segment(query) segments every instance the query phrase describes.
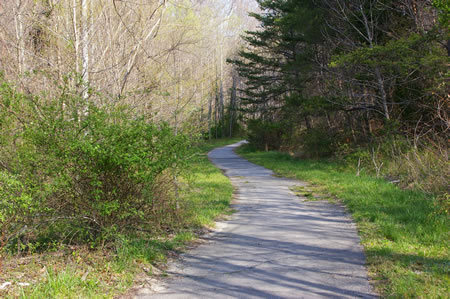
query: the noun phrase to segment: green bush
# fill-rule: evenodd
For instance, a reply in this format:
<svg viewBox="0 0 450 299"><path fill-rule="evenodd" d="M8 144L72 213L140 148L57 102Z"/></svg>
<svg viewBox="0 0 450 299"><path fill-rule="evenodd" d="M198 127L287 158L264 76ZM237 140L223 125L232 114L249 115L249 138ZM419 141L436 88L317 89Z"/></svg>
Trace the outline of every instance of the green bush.
<svg viewBox="0 0 450 299"><path fill-rule="evenodd" d="M25 224L32 212L36 211L36 206L32 198L18 178L6 171L0 170L0 252L10 239L21 233L21 231L25 229Z"/></svg>
<svg viewBox="0 0 450 299"><path fill-rule="evenodd" d="M258 119L256 120L248 120L248 141L254 146L259 149L264 150L278 150L282 144L283 132L285 131L283 128L283 124L275 122L271 122Z"/></svg>
<svg viewBox="0 0 450 299"><path fill-rule="evenodd" d="M174 195L175 175L184 168L190 145L187 137L181 134L176 135L166 123L155 124L135 115L126 107L100 107L71 95L63 89L60 97L53 99L24 95L16 92L4 82L0 87L2 113L0 111L1 145L1 168L0 185L2 230L5 223L3 217L9 217L9 227L27 219L27 230L22 234L45 237L50 240L66 240L82 242L103 241L126 231L153 231L166 228L176 220L179 206Z"/></svg>
<svg viewBox="0 0 450 299"><path fill-rule="evenodd" d="M326 128L319 127L317 128L310 128L309 130L305 130L300 136L301 143L303 152L305 157L312 158L328 157L335 153L336 147L335 140L337 139L335 135Z"/></svg>

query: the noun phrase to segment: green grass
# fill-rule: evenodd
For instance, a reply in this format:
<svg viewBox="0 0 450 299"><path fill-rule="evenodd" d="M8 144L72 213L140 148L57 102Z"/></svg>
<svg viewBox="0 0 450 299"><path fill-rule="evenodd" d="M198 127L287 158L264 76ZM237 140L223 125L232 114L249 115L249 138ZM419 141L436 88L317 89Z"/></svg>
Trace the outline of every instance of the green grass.
<svg viewBox="0 0 450 299"><path fill-rule="evenodd" d="M45 298L112 298L124 293L134 285L137 280L143 280L157 270L159 275L164 275L164 268L169 256L175 256L190 242L196 239L197 233L202 231L203 226L214 226L214 220L223 215L231 214L230 205L233 189L229 180L208 160L207 153L211 149L239 141L241 139L221 139L202 143L199 147L199 153L192 159L188 171L180 179L180 199L185 208L182 215L184 226L180 229L167 235L150 235L122 236L119 240L105 248L96 250L91 250L85 246L60 248L54 252L46 252L42 254L30 256L23 258L10 256L3 266L4 271L0 273L0 282L7 281L13 282L13 286L4 291L0 291L0 297ZM19 282L29 282L30 286L19 287Z"/></svg>
<svg viewBox="0 0 450 299"><path fill-rule="evenodd" d="M18 293L8 293L7 297L14 297L18 295L22 298L112 298L127 291L134 284L136 279L155 274L155 269L164 268L169 253L178 251L188 242L195 239L195 235L190 232L182 232L171 238L145 239L129 236L115 243L114 248L92 251L84 247L70 249L66 249L62 256L54 257L49 253L36 257L37 262L32 263L22 266L16 273L28 271L38 275L26 276L28 281L38 280L39 282L31 286L19 288ZM25 277L20 280L24 281Z"/></svg>
<svg viewBox="0 0 450 299"><path fill-rule="evenodd" d="M96 294L99 282L95 279L84 279L78 275L74 269L69 268L56 274L52 271L46 272L46 282L39 284L29 292L22 291L21 297L26 298L37 298L35 299L44 298L102 298L106 297L106 294Z"/></svg>
<svg viewBox="0 0 450 299"><path fill-rule="evenodd" d="M191 163L189 172L184 179L188 184L189 188L185 189L182 195L185 202L190 206L187 210L191 212L190 216L193 227L197 226L209 226L213 225L215 219L221 215L227 214L231 214L230 205L233 188L228 178L225 177L220 170L215 167L208 159L207 153L214 148L237 142L242 139L237 138L227 139L208 141L201 145L200 150L200 154L196 156Z"/></svg>
<svg viewBox="0 0 450 299"><path fill-rule="evenodd" d="M310 182L315 189L324 190L330 195L343 201L357 224L368 260L369 274L381 296L392 298L449 298L450 275L449 232L449 215L442 211L434 197L416 190L403 190L384 180L368 176L358 176L336 163L323 160L299 160L292 158L287 154L276 152L256 152L247 147L238 148L238 153L253 162L273 170L281 175Z"/></svg>
<svg viewBox="0 0 450 299"><path fill-rule="evenodd" d="M173 252L183 248L185 244L196 239L196 233L203 228L214 226L214 221L221 217L231 213L230 205L232 197L233 189L230 181L208 159L207 154L212 149L236 142L241 139L231 138L207 141L200 145L198 153L192 160L188 170L180 179L180 199L185 208L182 217L186 227L178 232L173 236L145 240L137 238L128 239L124 239L117 250L118 258L115 266L122 265L116 272L122 272L137 260L143 263L151 263L164 264L167 260L167 252Z"/></svg>

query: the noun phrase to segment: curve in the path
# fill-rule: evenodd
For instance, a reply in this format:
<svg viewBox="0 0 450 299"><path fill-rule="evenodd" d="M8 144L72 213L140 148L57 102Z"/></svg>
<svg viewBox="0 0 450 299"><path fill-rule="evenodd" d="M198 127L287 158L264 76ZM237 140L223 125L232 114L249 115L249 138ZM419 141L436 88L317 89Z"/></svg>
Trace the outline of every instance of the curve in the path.
<svg viewBox="0 0 450 299"><path fill-rule="evenodd" d="M303 184L297 181L274 177L272 171L251 163L235 154L234 150L240 143L213 150L209 154L211 161L224 171L231 180L236 190L236 211L231 220L218 223L219 230L208 237L206 243L183 255L182 261L172 265L168 272L170 277L160 292L151 296L153 298L360 298L375 298L369 284L365 267L365 259L354 224L343 209L326 202L307 202L296 196L290 191L289 186Z"/></svg>

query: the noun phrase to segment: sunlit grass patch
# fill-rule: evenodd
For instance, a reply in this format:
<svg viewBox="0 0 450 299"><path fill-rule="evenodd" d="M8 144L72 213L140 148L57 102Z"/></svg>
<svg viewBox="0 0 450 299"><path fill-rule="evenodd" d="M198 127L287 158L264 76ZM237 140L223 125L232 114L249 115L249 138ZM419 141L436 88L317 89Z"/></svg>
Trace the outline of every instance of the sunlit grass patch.
<svg viewBox="0 0 450 299"><path fill-rule="evenodd" d="M83 276L78 275L75 269L69 268L59 272L54 272L51 268L46 273L45 281L39 284L29 292L26 292L24 288L21 293L21 297L26 298L89 298L104 298L109 296L106 294L97 294L96 291L100 282L96 278L86 278Z"/></svg>

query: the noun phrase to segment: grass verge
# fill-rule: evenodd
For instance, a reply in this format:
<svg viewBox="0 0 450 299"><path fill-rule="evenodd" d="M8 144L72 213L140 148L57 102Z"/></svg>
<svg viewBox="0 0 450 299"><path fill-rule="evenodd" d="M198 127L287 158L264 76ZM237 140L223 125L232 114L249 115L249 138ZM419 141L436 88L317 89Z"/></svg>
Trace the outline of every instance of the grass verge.
<svg viewBox="0 0 450 299"><path fill-rule="evenodd" d="M189 205L187 211L191 213L187 217L190 221L190 227L207 227L213 225L215 219L220 216L224 215L231 214L230 204L233 188L228 178L225 177L220 170L215 167L208 159L207 153L213 149L240 141L242 139L236 138L226 138L217 140L207 141L201 144L199 154L193 160L190 166L190 170L181 182L185 185L183 196L185 203Z"/></svg>
<svg viewBox="0 0 450 299"><path fill-rule="evenodd" d="M397 298L448 298L450 282L449 227L449 215L433 196L414 190L403 190L384 180L364 175L358 176L335 163L323 160L297 160L287 154L276 152L257 152L245 146L238 149L238 153L252 162L273 170L278 174L310 182L313 189L328 193L329 197L338 198L344 202L357 224L367 257L369 273L378 292L382 297Z"/></svg>
<svg viewBox="0 0 450 299"><path fill-rule="evenodd" d="M86 246L65 246L57 244L43 253L18 257L12 255L6 256L0 270L0 298L112 298L125 293L132 287L144 283L151 275L164 275L164 266L169 258L177 255L189 242L193 241L204 226L212 226L215 219L222 215L231 213L230 206L233 189L229 180L208 160L207 152L214 148L239 141L236 139L222 139L206 142L200 145L199 153L193 158L188 171L180 180L180 194L181 202L186 207L183 216L184 227L176 231L165 234L141 234L133 236L122 236L113 244L107 244L104 248L93 250Z"/></svg>

